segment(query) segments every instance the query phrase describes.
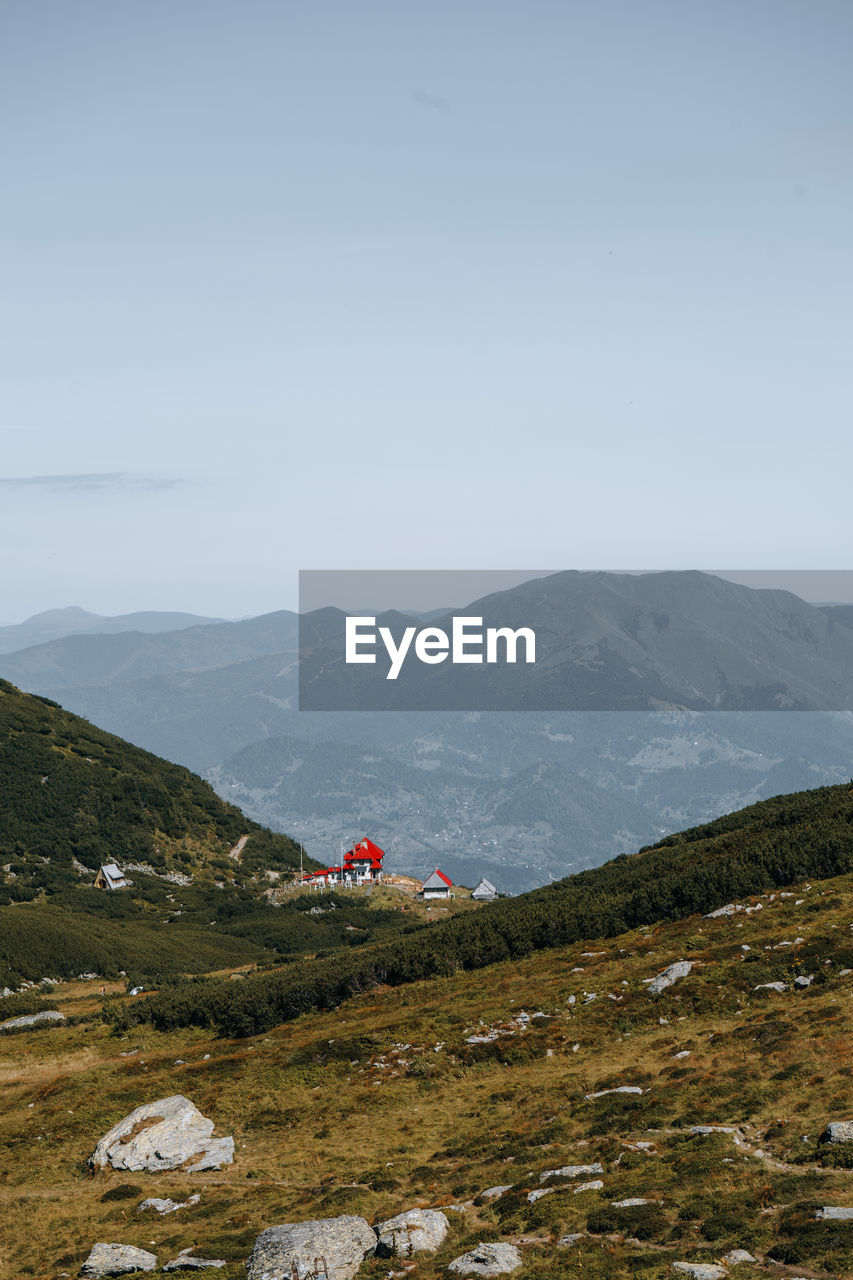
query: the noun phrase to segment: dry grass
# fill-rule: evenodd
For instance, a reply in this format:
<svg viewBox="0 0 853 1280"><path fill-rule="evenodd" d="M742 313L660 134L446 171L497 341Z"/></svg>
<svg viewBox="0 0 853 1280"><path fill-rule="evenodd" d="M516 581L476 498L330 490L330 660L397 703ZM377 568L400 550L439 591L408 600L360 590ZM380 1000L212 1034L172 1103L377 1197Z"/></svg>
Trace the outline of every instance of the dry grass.
<svg viewBox="0 0 853 1280"><path fill-rule="evenodd" d="M816 1204L852 1204L850 1169L823 1167L829 1152L817 1142L828 1118L851 1118L851 975L850 901L853 879L847 877L787 896L764 895L760 911L720 920L692 920L538 955L525 961L361 997L331 1013L313 1014L250 1041L211 1040L198 1032L160 1034L145 1027L120 1040L94 1019L99 983L62 989L62 1010L83 1022L0 1040L0 1227L4 1278L74 1276L94 1240L115 1240L154 1249L163 1262L188 1245L230 1261L220 1277L236 1280L258 1231L276 1222L354 1211L374 1221L409 1207L468 1202L492 1184L515 1185L503 1199L451 1213L451 1239L436 1258L419 1261L411 1276L429 1280L478 1239L526 1240L524 1277L670 1277L673 1258L715 1259L737 1245L763 1258L770 1250L792 1265L739 1266L737 1278L853 1274L853 1225L815 1223ZM183 1092L237 1142L236 1165L218 1174L90 1175L84 1163L101 1135L136 1104ZM574 1194L570 1185L529 1204L542 1170L599 1160L605 1189ZM655 999L642 982L681 957L697 961L692 975ZM199 1191L199 1205L162 1217L136 1213L140 1200L155 1195L182 1200ZM696 1123L739 1125L741 1146L730 1135L690 1136ZM466 1042L481 1026L515 1031L484 1044ZM642 1210L614 1210L612 1202L636 1197L661 1201ZM626 1083L645 1090L589 1100L584 1095ZM790 985L785 994L752 989L777 978ZM363 1277L385 1275L394 1264L365 1263ZM573 1249L557 1249L559 1236L585 1232ZM817 975L804 990L790 986L797 971ZM535 1015L523 1031L513 1020L522 1012Z"/></svg>

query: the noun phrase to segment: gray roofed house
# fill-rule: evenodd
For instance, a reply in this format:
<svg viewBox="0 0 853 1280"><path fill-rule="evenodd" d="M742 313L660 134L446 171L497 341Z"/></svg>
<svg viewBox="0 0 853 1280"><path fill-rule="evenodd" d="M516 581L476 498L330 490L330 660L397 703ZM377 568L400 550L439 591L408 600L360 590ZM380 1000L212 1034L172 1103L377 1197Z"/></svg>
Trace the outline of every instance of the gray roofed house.
<svg viewBox="0 0 853 1280"><path fill-rule="evenodd" d="M472 898L479 901L489 901L499 897L498 892L494 885L484 877L483 877L472 893Z"/></svg>
<svg viewBox="0 0 853 1280"><path fill-rule="evenodd" d="M116 890L129 887L131 883L115 863L101 865L94 882L94 887L101 889Z"/></svg>

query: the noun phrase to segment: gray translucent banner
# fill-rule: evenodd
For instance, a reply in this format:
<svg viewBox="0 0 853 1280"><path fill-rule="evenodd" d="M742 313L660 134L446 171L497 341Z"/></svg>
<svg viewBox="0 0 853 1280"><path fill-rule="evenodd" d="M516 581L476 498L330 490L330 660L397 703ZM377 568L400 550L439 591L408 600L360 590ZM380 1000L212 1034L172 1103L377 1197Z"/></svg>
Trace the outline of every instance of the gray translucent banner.
<svg viewBox="0 0 853 1280"><path fill-rule="evenodd" d="M364 711L613 710L853 710L853 571L436 571L320 571L300 572L299 709Z"/></svg>

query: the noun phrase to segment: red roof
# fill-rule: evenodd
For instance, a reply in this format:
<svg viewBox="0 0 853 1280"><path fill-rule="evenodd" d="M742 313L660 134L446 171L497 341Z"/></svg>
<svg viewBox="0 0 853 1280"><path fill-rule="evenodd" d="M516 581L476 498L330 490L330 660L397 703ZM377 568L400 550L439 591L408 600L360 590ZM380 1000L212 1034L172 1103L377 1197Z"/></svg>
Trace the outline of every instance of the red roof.
<svg viewBox="0 0 853 1280"><path fill-rule="evenodd" d="M342 866L344 872L355 872L359 866L369 862L371 871L381 871L384 851L366 836L343 855L342 862L322 870L305 874L303 879L320 878L340 872Z"/></svg>
<svg viewBox="0 0 853 1280"><path fill-rule="evenodd" d="M438 887L432 883L437 876L448 888L453 886L452 880L436 867L434 871L423 883L422 890L428 887Z"/></svg>

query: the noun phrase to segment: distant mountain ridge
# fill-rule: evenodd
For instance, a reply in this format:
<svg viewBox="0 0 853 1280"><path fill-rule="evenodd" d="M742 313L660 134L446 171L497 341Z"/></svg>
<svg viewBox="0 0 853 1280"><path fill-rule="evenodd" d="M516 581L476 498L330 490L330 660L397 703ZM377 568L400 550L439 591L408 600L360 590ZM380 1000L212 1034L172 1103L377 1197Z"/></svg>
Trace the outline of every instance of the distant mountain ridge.
<svg viewBox="0 0 853 1280"><path fill-rule="evenodd" d="M21 686L46 695L126 739L205 774L221 794L258 820L303 840L311 854L329 860L341 840L369 832L386 848L392 868L426 874L438 863L464 884L484 873L502 889L520 890L589 866L683 826L702 822L763 798L849 778L853 743L853 715L824 712L528 712L297 712L297 615L283 611L246 621L200 626L160 635L74 636L0 658L0 672ZM570 594L579 604L584 644L604 639L634 653L657 642L662 593L690 586L691 575L656 575L658 584L646 584L643 610L629 602L643 580L635 575L556 575L525 586L540 592L567 587L554 609L565 619ZM853 611L849 606L814 606L772 591L775 618L787 610L803 624L790 642L801 658L820 658L820 636L832 633L841 653ZM765 594L737 587L751 601L744 628L754 638ZM696 583L709 598L732 599L726 581ZM500 597L487 597L478 612L506 620Z"/></svg>
<svg viewBox="0 0 853 1280"><path fill-rule="evenodd" d="M92 635L132 631L150 633L175 631L183 628L219 622L223 619L205 617L182 612L143 611L114 616L102 616L74 606L41 612L20 623L0 627L0 655L76 634Z"/></svg>

